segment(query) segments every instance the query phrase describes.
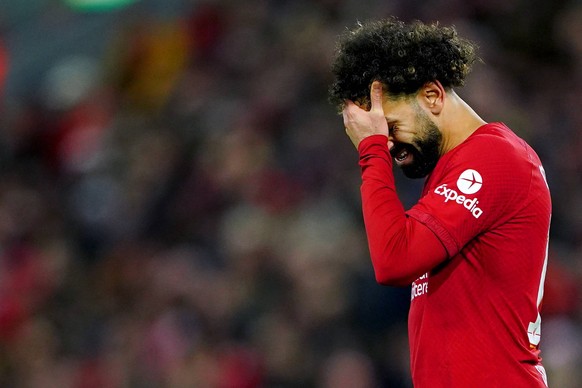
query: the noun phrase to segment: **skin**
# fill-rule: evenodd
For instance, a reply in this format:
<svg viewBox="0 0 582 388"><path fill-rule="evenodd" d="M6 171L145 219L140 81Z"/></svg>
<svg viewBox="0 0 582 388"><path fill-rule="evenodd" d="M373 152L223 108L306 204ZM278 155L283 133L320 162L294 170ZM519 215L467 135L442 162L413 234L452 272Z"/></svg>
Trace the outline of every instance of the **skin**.
<svg viewBox="0 0 582 388"><path fill-rule="evenodd" d="M395 143L401 143L415 145L415 138L424 137L426 128L418 122L418 107L426 113L426 117L435 124L443 137L439 147L439 156L443 155L467 139L472 133L486 122L476 114L474 110L452 90L445 90L441 84L437 81L427 83L414 95L407 98L390 98L388 91L384 92L382 82L374 81L371 86L370 95L371 106L368 111L352 101L347 100L342 113L346 132L356 149L364 138L379 134L388 137L388 148L392 149ZM417 108L412 100L416 99Z"/></svg>

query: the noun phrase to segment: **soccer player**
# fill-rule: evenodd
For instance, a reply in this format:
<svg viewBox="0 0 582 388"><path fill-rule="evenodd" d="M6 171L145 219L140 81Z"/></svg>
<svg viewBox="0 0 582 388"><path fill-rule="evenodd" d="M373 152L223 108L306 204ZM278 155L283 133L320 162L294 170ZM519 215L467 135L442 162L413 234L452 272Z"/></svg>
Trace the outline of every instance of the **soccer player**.
<svg viewBox="0 0 582 388"><path fill-rule="evenodd" d="M539 350L541 327L540 309L547 263L547 250L551 208L550 196L540 159L528 144L501 122L486 123L454 90L462 84L476 58L476 45L458 36L454 28L416 22L407 24L393 18L358 25L340 37L333 66L334 82L330 90L330 98L342 112L346 132L358 151L362 177L361 193L364 221L376 280L381 284L399 286L412 284L409 329L412 380L416 388L547 387L547 381ZM426 178L420 200L406 212L397 195L392 169L395 163L409 178Z"/></svg>

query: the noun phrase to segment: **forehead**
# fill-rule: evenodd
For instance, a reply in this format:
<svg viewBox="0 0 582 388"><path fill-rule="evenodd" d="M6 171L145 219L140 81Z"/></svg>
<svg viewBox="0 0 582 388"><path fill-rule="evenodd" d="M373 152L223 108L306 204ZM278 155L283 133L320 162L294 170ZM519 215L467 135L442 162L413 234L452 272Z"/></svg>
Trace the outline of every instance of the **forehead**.
<svg viewBox="0 0 582 388"><path fill-rule="evenodd" d="M412 96L401 97L395 98L384 96L383 101L383 105L384 115L388 121L397 121L414 114L417 110L418 106L418 103L414 97Z"/></svg>

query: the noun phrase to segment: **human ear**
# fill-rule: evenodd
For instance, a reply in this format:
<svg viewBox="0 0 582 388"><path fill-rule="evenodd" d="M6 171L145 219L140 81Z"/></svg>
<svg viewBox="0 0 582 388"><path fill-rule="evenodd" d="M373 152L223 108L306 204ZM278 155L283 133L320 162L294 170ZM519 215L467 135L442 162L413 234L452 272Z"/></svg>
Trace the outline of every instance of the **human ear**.
<svg viewBox="0 0 582 388"><path fill-rule="evenodd" d="M419 95L421 105L423 105L432 113L435 115L439 115L443 108L444 104L444 98L446 93L441 83L437 80L428 82L421 88Z"/></svg>

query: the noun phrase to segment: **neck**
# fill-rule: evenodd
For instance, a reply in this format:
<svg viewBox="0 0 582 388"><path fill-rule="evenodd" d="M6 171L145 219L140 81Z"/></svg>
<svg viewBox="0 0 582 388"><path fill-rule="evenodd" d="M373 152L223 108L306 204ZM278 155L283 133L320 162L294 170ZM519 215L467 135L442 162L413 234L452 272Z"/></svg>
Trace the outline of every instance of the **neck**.
<svg viewBox="0 0 582 388"><path fill-rule="evenodd" d="M446 111L443 111L442 124L441 129L443 137L443 141L441 147L441 155L445 154L463 142L474 132L480 127L486 123L472 108L452 90L447 95L447 101L448 105Z"/></svg>

